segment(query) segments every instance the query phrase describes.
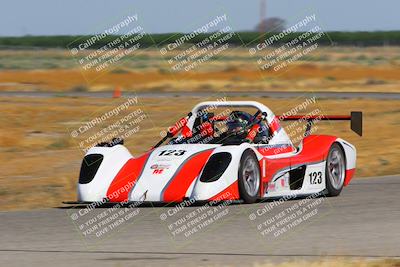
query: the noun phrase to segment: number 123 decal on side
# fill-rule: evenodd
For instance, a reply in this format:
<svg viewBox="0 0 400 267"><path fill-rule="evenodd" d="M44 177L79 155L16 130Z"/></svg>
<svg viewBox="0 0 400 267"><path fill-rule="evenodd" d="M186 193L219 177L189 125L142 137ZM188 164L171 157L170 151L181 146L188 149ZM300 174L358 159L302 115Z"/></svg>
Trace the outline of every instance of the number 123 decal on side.
<svg viewBox="0 0 400 267"><path fill-rule="evenodd" d="M312 172L309 174L310 184L321 184L322 182L322 172L320 171L316 172Z"/></svg>

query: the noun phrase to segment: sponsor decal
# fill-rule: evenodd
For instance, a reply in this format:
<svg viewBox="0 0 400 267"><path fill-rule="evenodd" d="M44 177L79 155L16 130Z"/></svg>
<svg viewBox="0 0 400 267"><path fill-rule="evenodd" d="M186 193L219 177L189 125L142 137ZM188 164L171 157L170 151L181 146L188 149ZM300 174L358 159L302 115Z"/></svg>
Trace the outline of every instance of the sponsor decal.
<svg viewBox="0 0 400 267"><path fill-rule="evenodd" d="M154 164L149 168L153 169L153 174L158 175L158 174L162 174L164 170L165 169L169 169L170 165L164 164Z"/></svg>
<svg viewBox="0 0 400 267"><path fill-rule="evenodd" d="M149 168L154 169L168 169L170 166L171 165L165 164L154 164Z"/></svg>
<svg viewBox="0 0 400 267"><path fill-rule="evenodd" d="M157 175L158 174L162 174L163 173L163 169L155 169L152 171L154 172L152 173Z"/></svg>

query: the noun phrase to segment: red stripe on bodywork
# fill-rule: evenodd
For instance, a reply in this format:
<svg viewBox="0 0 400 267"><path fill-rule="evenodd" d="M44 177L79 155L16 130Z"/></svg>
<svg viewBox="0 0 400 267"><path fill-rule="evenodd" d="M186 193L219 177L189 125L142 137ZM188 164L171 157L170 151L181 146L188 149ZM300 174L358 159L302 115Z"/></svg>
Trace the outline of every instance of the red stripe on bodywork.
<svg viewBox="0 0 400 267"><path fill-rule="evenodd" d="M184 197L192 182L197 178L206 162L213 150L208 150L199 153L193 156L188 160L186 161L182 167L178 172L172 179L168 186L165 190L162 197L163 201L168 202L177 202L182 201Z"/></svg>
<svg viewBox="0 0 400 267"><path fill-rule="evenodd" d="M219 193L209 199L209 201L216 201L233 200L237 200L240 198L239 195L238 181L236 179L236 181Z"/></svg>
<svg viewBox="0 0 400 267"><path fill-rule="evenodd" d="M350 181L354 175L355 173L355 169L348 169L350 170L346 170L346 173L344 182L344 186L347 186L350 182Z"/></svg>
<svg viewBox="0 0 400 267"><path fill-rule="evenodd" d="M267 170L266 159L264 157L259 161L260 169L261 178L260 185L260 193L262 197L265 193L269 183L265 182L267 176Z"/></svg>
<svg viewBox="0 0 400 267"><path fill-rule="evenodd" d="M147 153L137 158L129 159L121 169L113 180L107 192L107 197L110 202L124 202L128 201L128 195L133 186L139 177L150 154L151 153Z"/></svg>
<svg viewBox="0 0 400 267"><path fill-rule="evenodd" d="M258 152L264 156L278 155L279 154L292 152L295 150L293 146L287 145L288 146L274 147L260 147L258 148Z"/></svg>
<svg viewBox="0 0 400 267"><path fill-rule="evenodd" d="M278 117L275 116L269 125L270 133L272 135L273 135L278 132L281 128Z"/></svg>
<svg viewBox="0 0 400 267"><path fill-rule="evenodd" d="M303 146L302 151L298 154L291 157L279 158L270 158L266 157L267 174L266 177L263 177L263 184L270 182L273 176L278 172L283 169L287 168L291 166L306 165L312 163L318 162L325 161L330 147L337 137L324 135L311 135L303 138Z"/></svg>

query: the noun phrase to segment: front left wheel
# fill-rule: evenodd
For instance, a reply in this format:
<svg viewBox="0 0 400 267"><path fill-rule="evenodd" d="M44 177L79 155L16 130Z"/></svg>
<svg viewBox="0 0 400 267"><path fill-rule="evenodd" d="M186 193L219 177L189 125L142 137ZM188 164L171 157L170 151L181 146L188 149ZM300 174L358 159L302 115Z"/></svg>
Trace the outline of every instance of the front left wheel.
<svg viewBox="0 0 400 267"><path fill-rule="evenodd" d="M258 160L254 152L250 148L243 153L240 162L238 177L238 181L240 197L245 203L253 203L259 198L260 184L260 169Z"/></svg>

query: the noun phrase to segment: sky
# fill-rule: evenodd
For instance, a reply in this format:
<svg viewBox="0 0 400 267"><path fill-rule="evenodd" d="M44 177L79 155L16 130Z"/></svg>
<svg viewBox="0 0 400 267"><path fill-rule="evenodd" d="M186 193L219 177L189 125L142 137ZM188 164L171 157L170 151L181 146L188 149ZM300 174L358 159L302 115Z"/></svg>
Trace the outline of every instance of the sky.
<svg viewBox="0 0 400 267"><path fill-rule="evenodd" d="M0 36L47 35L68 35L91 34L97 33L123 19L128 14L138 14L138 21L147 33L189 32L209 21L217 15L226 14L228 18L227 22L234 31L240 31L253 30L260 19L260 0L204 0L200 1L188 0L143 0L139 1L131 0L85 0L81 1L75 0L64 1L58 0L0 0L1 4L0 13ZM400 17L397 13L400 9L400 0L382 0L378 1L364 0L337 0L333 1L319 0L266 0L266 17L279 17L285 19L288 26L294 24L306 15L316 14L317 21L324 31L366 31L389 30L400 30Z"/></svg>

